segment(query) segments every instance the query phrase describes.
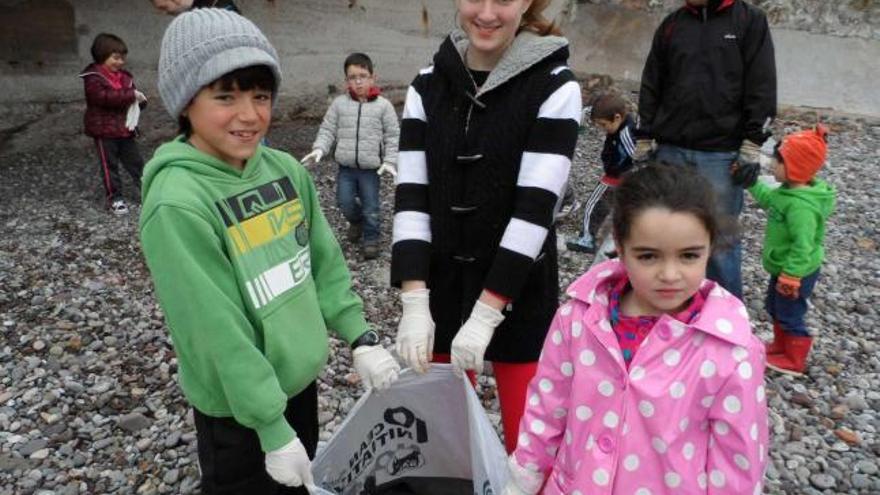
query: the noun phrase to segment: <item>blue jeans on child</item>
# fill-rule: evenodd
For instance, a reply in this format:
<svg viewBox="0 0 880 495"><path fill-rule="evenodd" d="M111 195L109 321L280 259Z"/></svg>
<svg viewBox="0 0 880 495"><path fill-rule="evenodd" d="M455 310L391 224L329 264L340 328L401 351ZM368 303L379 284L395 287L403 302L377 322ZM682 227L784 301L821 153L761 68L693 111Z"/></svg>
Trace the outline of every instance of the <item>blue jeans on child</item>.
<svg viewBox="0 0 880 495"><path fill-rule="evenodd" d="M699 151L661 143L657 149L655 160L674 165L685 165L693 167L712 184L720 213L730 216L737 221L743 207L743 189L732 182L730 174L730 165L737 159L738 151ZM710 259L707 270L707 278L715 281L737 297L742 299L741 261L742 255L741 242L738 236L724 241L728 247L715 253Z"/></svg>
<svg viewBox="0 0 880 495"><path fill-rule="evenodd" d="M337 177L337 204L347 221L353 224L363 224L363 243L373 243L378 242L380 235L380 217L379 186L380 178L374 169L362 169L340 166Z"/></svg>
<svg viewBox="0 0 880 495"><path fill-rule="evenodd" d="M778 276L771 276L765 300L765 308L774 321L779 323L787 334L802 337L810 336L805 324L804 317L808 308L808 302L820 274L819 270L802 278L797 299L786 298L776 291Z"/></svg>

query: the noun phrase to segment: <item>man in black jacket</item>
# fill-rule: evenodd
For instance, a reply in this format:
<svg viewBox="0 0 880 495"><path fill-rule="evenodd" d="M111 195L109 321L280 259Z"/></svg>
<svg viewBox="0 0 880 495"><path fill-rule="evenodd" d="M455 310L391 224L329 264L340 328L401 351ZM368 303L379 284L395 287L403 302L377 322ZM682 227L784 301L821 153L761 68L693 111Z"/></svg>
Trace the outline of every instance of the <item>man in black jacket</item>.
<svg viewBox="0 0 880 495"><path fill-rule="evenodd" d="M684 6L666 17L655 33L651 49L643 71L639 103L639 147L644 154L653 139L658 143L656 159L669 163L693 166L713 184L722 212L737 218L742 210L743 190L731 181L729 169L732 162L757 163L762 143L769 137L768 128L776 113L776 74L774 48L767 20L763 12L742 0L687 0ZM742 298L741 266L741 248L738 239L734 239L730 248L712 257L707 275L738 297Z"/></svg>

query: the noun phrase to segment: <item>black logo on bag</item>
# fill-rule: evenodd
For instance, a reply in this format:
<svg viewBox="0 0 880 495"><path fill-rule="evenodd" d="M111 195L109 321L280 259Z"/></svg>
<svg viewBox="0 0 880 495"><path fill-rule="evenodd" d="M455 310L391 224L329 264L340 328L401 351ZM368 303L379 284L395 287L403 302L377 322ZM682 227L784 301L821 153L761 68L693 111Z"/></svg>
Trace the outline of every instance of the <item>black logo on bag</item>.
<svg viewBox="0 0 880 495"><path fill-rule="evenodd" d="M383 415L383 421L374 425L365 436L356 452L351 455L347 467L328 483L331 488L340 493L347 493L346 488L350 488L353 481L369 476L375 481L375 473L383 471L392 477L406 471L420 468L426 465L427 461L418 445L429 442L427 423L403 406L386 409Z"/></svg>

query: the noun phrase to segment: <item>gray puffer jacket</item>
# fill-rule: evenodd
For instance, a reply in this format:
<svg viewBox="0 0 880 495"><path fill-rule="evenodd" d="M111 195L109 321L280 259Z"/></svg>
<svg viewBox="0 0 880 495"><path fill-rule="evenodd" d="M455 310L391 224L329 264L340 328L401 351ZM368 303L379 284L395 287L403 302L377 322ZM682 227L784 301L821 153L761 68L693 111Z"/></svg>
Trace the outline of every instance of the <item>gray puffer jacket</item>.
<svg viewBox="0 0 880 495"><path fill-rule="evenodd" d="M336 146L334 156L335 161L343 166L365 169L376 169L383 163L397 164L399 126L396 112L390 101L380 95L365 102L357 101L347 94L343 94L334 99L325 115L312 149L319 149L327 156L335 142Z"/></svg>

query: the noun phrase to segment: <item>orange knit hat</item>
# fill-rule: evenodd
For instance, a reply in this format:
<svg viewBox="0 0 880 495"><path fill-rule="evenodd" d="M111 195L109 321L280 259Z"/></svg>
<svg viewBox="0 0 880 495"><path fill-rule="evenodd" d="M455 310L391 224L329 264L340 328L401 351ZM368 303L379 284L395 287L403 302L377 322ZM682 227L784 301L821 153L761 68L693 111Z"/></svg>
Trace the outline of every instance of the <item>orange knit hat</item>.
<svg viewBox="0 0 880 495"><path fill-rule="evenodd" d="M805 183L810 182L825 162L827 154L827 144L825 138L828 131L826 127L820 124L816 128L790 134L783 139L778 151L782 158L785 168L787 179L793 182Z"/></svg>

